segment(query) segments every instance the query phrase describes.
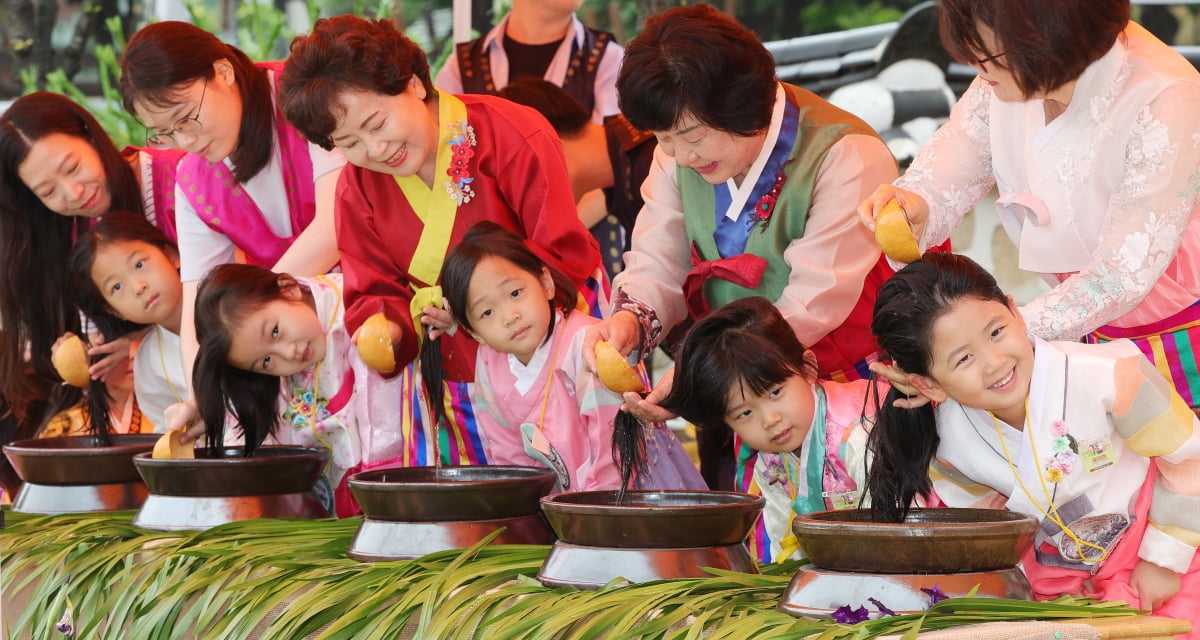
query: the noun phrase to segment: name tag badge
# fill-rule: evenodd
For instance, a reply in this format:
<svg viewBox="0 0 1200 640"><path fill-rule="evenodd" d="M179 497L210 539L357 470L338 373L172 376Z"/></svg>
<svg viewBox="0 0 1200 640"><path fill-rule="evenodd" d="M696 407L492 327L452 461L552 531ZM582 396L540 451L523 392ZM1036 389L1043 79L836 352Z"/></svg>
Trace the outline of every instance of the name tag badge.
<svg viewBox="0 0 1200 640"><path fill-rule="evenodd" d="M1117 461L1116 455L1110 438L1106 436L1083 442L1080 448L1079 454L1083 462L1084 467L1087 473L1093 473L1115 465Z"/></svg>
<svg viewBox="0 0 1200 640"><path fill-rule="evenodd" d="M858 496L856 492L852 491L832 493L826 492L823 495L829 500L830 504L834 510L839 510L852 509L858 507Z"/></svg>

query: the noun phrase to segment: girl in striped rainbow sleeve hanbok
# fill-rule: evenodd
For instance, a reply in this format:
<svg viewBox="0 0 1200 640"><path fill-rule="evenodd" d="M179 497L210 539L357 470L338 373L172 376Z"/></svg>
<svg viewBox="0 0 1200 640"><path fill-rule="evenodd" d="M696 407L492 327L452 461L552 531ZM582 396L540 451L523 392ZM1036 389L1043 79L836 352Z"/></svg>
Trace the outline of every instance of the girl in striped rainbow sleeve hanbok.
<svg viewBox="0 0 1200 640"><path fill-rule="evenodd" d="M1164 616L1190 620L1193 638L1200 638L1200 583L1196 550L1200 537L1200 441L1197 418L1182 398L1130 340L1100 344L1046 341L1026 335L1024 320L990 275L967 257L949 254L929 254L898 272L879 290L872 327L882 348L907 375L909 383L938 405L909 409L896 407L897 390L881 406L871 437L872 465L866 484L877 516L898 520L918 494L953 507L985 506L1020 511L1043 522L1021 564L1039 599L1066 594L1124 601Z"/></svg>

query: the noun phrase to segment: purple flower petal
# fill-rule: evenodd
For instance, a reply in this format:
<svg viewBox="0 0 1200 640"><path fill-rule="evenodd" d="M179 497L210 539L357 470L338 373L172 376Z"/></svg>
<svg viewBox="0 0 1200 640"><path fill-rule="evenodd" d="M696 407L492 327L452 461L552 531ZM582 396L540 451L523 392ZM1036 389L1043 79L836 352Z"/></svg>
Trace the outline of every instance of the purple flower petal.
<svg viewBox="0 0 1200 640"><path fill-rule="evenodd" d="M838 622L844 624L853 624L865 621L869 619L869 612L866 608L861 606L856 610L852 610L849 605L844 605L834 611L832 615L833 619Z"/></svg>
<svg viewBox="0 0 1200 640"><path fill-rule="evenodd" d="M938 584L935 583L932 588L921 588L921 591L925 593L929 596L931 606L941 601L948 599L948 596L940 589Z"/></svg>
<svg viewBox="0 0 1200 640"><path fill-rule="evenodd" d="M897 616L896 612L892 610L885 605L876 598L871 597L867 600L874 605L880 613L884 616Z"/></svg>

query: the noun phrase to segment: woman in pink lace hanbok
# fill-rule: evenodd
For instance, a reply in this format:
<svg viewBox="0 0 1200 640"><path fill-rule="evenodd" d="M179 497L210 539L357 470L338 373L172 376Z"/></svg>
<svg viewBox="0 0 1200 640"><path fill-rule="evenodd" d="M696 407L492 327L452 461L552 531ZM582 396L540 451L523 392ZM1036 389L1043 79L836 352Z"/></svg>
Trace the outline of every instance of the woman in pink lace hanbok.
<svg viewBox="0 0 1200 640"><path fill-rule="evenodd" d="M884 204L897 196L914 225L922 248L940 243L994 186L998 192L997 213L1019 252L1019 267L1043 275L1052 289L1021 308L1030 332L1044 339L1104 341L1130 337L1194 408L1200 405L1200 379L1191 345L1200 341L1200 193L1196 176L1200 161L1200 119L1195 115L1200 93L1200 75L1186 59L1131 20L1129 0L1018 0L1001 4L993 0L947 0L940 4L943 42L956 59L976 67L979 74L952 111L950 121L936 133L901 179L881 187L860 206L860 216L869 228Z"/></svg>

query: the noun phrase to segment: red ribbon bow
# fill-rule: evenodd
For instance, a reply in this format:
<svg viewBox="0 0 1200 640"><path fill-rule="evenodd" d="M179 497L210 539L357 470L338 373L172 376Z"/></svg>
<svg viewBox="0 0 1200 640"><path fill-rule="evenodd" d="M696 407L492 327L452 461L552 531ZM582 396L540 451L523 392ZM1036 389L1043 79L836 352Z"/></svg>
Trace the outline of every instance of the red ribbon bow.
<svg viewBox="0 0 1200 640"><path fill-rule="evenodd" d="M743 287L752 289L758 286L768 264L766 259L757 255L746 253L731 257L708 261L702 259L694 242L691 249L691 263L693 267L684 279L683 290L688 309L693 318L699 319L708 313L710 308L704 296L704 283L711 278L720 278Z"/></svg>

